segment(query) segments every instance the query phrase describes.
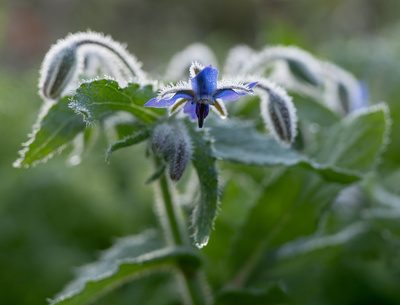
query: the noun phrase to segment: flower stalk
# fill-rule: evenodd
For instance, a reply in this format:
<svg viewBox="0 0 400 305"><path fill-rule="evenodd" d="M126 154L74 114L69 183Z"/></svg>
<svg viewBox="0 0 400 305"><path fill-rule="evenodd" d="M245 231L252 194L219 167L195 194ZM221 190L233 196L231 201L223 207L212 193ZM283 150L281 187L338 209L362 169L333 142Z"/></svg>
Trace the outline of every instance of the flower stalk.
<svg viewBox="0 0 400 305"><path fill-rule="evenodd" d="M159 204L159 212L158 214L166 236L167 241L170 246L184 246L191 247L189 238L186 230L184 229L183 220L179 207L174 201L171 193L170 186L165 172L159 179L159 187L162 199L158 200ZM208 292L208 286L204 279L199 272L189 272L182 267L180 267L181 271L180 275L182 283L184 287L184 300L186 305L204 305L211 304L210 295ZM155 162L156 168L161 166L162 162L159 158L155 157Z"/></svg>

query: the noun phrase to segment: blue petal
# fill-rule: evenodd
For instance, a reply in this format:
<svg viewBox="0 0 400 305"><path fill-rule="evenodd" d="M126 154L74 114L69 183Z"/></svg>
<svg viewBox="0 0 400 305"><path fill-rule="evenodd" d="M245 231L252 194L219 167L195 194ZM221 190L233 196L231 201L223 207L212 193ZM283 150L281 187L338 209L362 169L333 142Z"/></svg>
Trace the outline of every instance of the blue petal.
<svg viewBox="0 0 400 305"><path fill-rule="evenodd" d="M185 98L186 99L192 100L193 98L190 91L178 91L174 96L168 99L162 99L154 98L150 100L146 103L145 102L144 107L163 108L171 106L175 103L177 99Z"/></svg>
<svg viewBox="0 0 400 305"><path fill-rule="evenodd" d="M210 65L198 73L195 77L190 79L193 91L196 93L200 100L203 96L211 96L211 95L217 88L217 79L219 71Z"/></svg>
<svg viewBox="0 0 400 305"><path fill-rule="evenodd" d="M192 121L197 119L196 110L196 104L191 104L191 102L189 101L185 104L183 112L189 115Z"/></svg>
<svg viewBox="0 0 400 305"><path fill-rule="evenodd" d="M350 107L350 111L352 111L364 108L368 106L369 102L369 89L366 83L362 81L361 81L359 82L358 83L358 92L356 92L356 96L351 102Z"/></svg>
<svg viewBox="0 0 400 305"><path fill-rule="evenodd" d="M243 91L239 92L239 93L231 89L220 89L215 92L213 96L215 100L216 99L221 99L227 101L231 101L235 100L241 96L248 94L247 92Z"/></svg>
<svg viewBox="0 0 400 305"><path fill-rule="evenodd" d="M247 86L250 90L251 89L257 85L259 83L257 82L253 82L249 84L247 84Z"/></svg>

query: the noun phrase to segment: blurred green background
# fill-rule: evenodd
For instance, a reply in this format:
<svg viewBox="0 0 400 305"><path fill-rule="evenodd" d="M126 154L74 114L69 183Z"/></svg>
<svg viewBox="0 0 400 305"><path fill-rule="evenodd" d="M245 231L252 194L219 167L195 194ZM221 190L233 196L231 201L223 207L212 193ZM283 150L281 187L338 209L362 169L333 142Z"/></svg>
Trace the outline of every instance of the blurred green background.
<svg viewBox="0 0 400 305"><path fill-rule="evenodd" d="M151 164L143 163L145 147L140 146L127 149L115 155L110 166L104 162L105 139L101 138L92 152L79 166L71 167L65 161L69 151L31 169L13 169L12 165L38 114L42 102L37 94L38 69L47 50L57 39L65 37L69 33L89 29L110 34L115 40L128 43L128 48L143 64L144 69L157 75L162 74L171 56L193 42L202 42L214 49L221 64L228 49L238 44L247 44L256 49L273 44L297 45L319 57L333 62L350 71L369 86L371 103L385 101L390 105L393 122L390 145L384 154L379 170L383 177L397 170L400 163L400 104L398 100L400 96L400 0L329 0L221 1L109 0L89 1L67 0L14 0L0 3L0 252L0 304L45 304L45 299L57 293L73 277L73 268L94 260L97 256L97 250L109 247L115 237L138 233L157 224L153 211L153 194L151 186L144 186L143 180L151 173ZM358 265L350 273L336 268L337 278L345 277L349 283L362 283L362 272L358 272ZM101 302L112 304L115 298L129 298L129 287L124 287ZM333 277L331 285L338 285ZM355 291L364 289L362 284Z"/></svg>

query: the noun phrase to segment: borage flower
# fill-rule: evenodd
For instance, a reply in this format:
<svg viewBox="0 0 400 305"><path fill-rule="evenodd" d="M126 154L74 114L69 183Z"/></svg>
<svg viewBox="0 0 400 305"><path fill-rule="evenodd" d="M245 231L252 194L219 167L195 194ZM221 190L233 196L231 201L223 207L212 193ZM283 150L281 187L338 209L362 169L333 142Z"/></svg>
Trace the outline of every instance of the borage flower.
<svg viewBox="0 0 400 305"><path fill-rule="evenodd" d="M157 97L150 100L143 106L148 107L163 108L173 106L170 113L172 114L183 106L183 112L189 115L192 120L197 118L199 128L202 128L204 120L207 116L209 112L210 105L214 107L222 117L226 117L226 111L222 102L218 102L217 99L228 101L233 101L241 96L253 93L252 89L257 83L244 84L239 82L229 81L223 81L218 85L217 80L219 71L211 65L205 68L196 62L190 67L190 83L181 81L176 85L171 85L163 88Z"/></svg>

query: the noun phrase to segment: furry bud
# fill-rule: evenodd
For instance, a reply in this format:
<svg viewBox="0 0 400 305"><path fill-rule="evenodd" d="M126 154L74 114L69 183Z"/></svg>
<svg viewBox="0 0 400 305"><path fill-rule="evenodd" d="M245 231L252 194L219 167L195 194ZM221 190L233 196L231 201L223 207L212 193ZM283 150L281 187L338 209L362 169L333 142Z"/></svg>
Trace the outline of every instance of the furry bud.
<svg viewBox="0 0 400 305"><path fill-rule="evenodd" d="M45 98L56 99L60 97L62 93L67 87L77 71L78 62L77 51L77 47L74 43L70 45L64 45L61 47L56 47L50 50L45 59L42 65L41 78L39 85L42 94Z"/></svg>
<svg viewBox="0 0 400 305"><path fill-rule="evenodd" d="M257 90L262 91L261 95L261 114L268 128L280 142L287 145L293 142L297 133L297 118L295 109L291 99L283 89L265 80L259 83L256 88Z"/></svg>
<svg viewBox="0 0 400 305"><path fill-rule="evenodd" d="M151 149L155 155L163 159L168 164L170 178L174 181L178 181L182 176L192 156L192 145L188 134L183 124L177 123L163 123L156 126L154 129L151 141Z"/></svg>

